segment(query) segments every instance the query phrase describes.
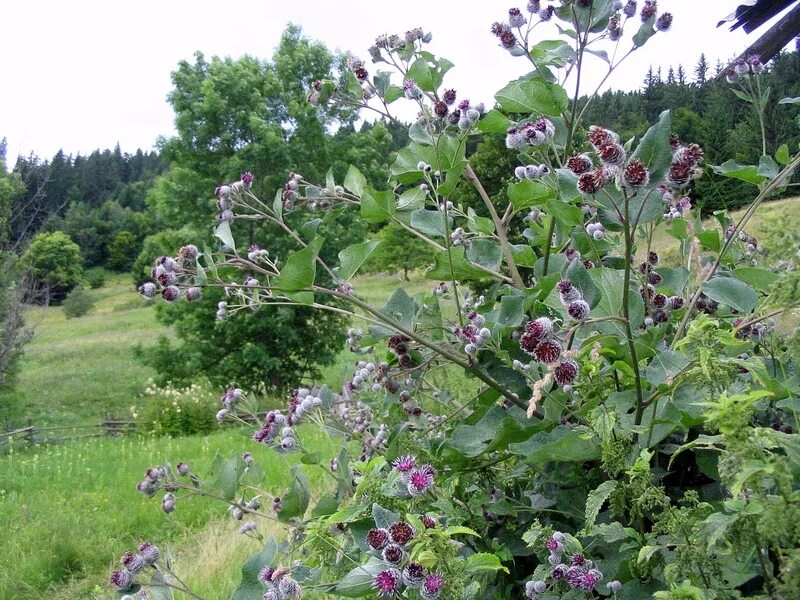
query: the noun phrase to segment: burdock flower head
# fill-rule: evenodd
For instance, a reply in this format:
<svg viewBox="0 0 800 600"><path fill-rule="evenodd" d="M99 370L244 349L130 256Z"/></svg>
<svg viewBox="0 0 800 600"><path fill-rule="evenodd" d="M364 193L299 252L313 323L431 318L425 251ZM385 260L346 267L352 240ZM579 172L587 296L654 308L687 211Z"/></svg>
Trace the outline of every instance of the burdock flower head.
<svg viewBox="0 0 800 600"><path fill-rule="evenodd" d="M390 536L388 530L383 528L373 528L368 531L366 538L367 543L373 550L379 550L385 547L390 542Z"/></svg>
<svg viewBox="0 0 800 600"><path fill-rule="evenodd" d="M646 186L649 182L649 172L640 159L633 159L627 163L622 171L622 185L625 187L634 189Z"/></svg>
<svg viewBox="0 0 800 600"><path fill-rule="evenodd" d="M143 542L138 549L139 553L145 561L147 565L153 565L160 560L160 552L158 548L152 544L148 542Z"/></svg>
<svg viewBox="0 0 800 600"><path fill-rule="evenodd" d="M372 587L377 591L380 596L387 597L392 597L399 593L401 586L402 577L401 572L394 568L390 568L382 571L377 574L373 581Z"/></svg>
<svg viewBox="0 0 800 600"><path fill-rule="evenodd" d="M389 527L389 535L392 541L397 544L404 545L410 541L414 537L415 532L412 526L403 521L399 521Z"/></svg>
<svg viewBox="0 0 800 600"><path fill-rule="evenodd" d="M416 83L412 80L407 80L403 86L404 94L406 98L412 100L416 100L422 98L423 94L421 90Z"/></svg>
<svg viewBox="0 0 800 600"><path fill-rule="evenodd" d="M394 470L401 473L407 473L416 467L417 461L415 457L411 455L406 455L401 457L400 457L394 461L393 466Z"/></svg>
<svg viewBox="0 0 800 600"><path fill-rule="evenodd" d="M121 562L124 568L133 575L142 570L146 565L145 559L139 553L126 552L122 557Z"/></svg>
<svg viewBox="0 0 800 600"><path fill-rule="evenodd" d="M576 175L580 175L591 171L593 165L591 160L587 154L581 154L570 157L567 161L566 167Z"/></svg>
<svg viewBox="0 0 800 600"><path fill-rule="evenodd" d="M118 570L111 573L109 580L112 586L119 592L124 592L129 590L132 584L132 578L130 573L126 570Z"/></svg>
<svg viewBox="0 0 800 600"><path fill-rule="evenodd" d="M433 486L433 478L432 474L423 468L412 470L408 475L408 479L407 488L410 495L415 496L421 496Z"/></svg>
<svg viewBox="0 0 800 600"><path fill-rule="evenodd" d="M443 577L438 574L431 574L426 577L420 589L420 594L423 599L428 600L434 600L439 597L440 594L445 582Z"/></svg>

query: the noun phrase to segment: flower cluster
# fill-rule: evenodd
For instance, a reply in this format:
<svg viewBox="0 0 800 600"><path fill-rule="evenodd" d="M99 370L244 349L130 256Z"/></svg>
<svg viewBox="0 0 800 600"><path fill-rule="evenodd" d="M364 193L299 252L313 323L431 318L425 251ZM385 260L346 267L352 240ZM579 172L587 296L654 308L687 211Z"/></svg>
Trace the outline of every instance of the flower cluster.
<svg viewBox="0 0 800 600"><path fill-rule="evenodd" d="M734 328L738 328L735 336L740 339L747 339L756 343L760 342L767 334L775 330L776 324L775 320L771 318L765 321L761 321L750 324L744 324L742 327L743 319L735 319L732 324Z"/></svg>
<svg viewBox="0 0 800 600"><path fill-rule="evenodd" d="M284 567L274 568L266 565L258 574L258 580L266 589L263 600L288 600L301 597L301 589L299 584L289 575L289 570Z"/></svg>
<svg viewBox="0 0 800 600"><path fill-rule="evenodd" d="M755 54L745 57L739 57L728 66L725 71L726 80L730 83L734 83L751 75L757 75L764 71L764 67L760 55Z"/></svg>
<svg viewBox="0 0 800 600"><path fill-rule="evenodd" d="M746 252L750 254L755 253L758 247L758 239L744 231L739 231L738 236L738 240L744 244ZM725 239L727 240L735 234L735 227L732 225L725 230Z"/></svg>
<svg viewBox="0 0 800 600"><path fill-rule="evenodd" d="M288 212L294 209L294 204L299 195L299 186L303 176L298 173L293 172L289 174L289 178L284 185L282 194L283 206L283 210Z"/></svg>
<svg viewBox="0 0 800 600"><path fill-rule="evenodd" d="M416 590L424 600L434 600L439 597L445 582L441 575L429 572L421 565L413 562L407 562L408 558L407 546L416 535L415 531L407 522L399 521L386 528L373 528L367 533L366 543L373 551L378 552L389 568L383 570L375 575L372 586L380 596L389 597L398 596L404 587ZM425 516L423 522L427 528L435 526L435 521Z"/></svg>
<svg viewBox="0 0 800 600"><path fill-rule="evenodd" d="M514 149L525 149L531 146L539 146L553 139L555 133L555 129L553 124L548 118L542 117L534 122L526 122L516 126L511 127L507 130L505 143L507 148Z"/></svg>
<svg viewBox="0 0 800 600"><path fill-rule="evenodd" d="M589 316L590 308L589 304L584 300L581 292L571 281L566 279L560 281L556 286L559 292L560 301L566 310L567 314L575 321L583 321Z"/></svg>
<svg viewBox="0 0 800 600"><path fill-rule="evenodd" d="M216 187L214 193L217 199L216 204L219 212L217 218L221 221L232 221L235 217L233 210L236 197L241 194L251 189L254 177L250 172L243 173L238 181L228 184L223 184Z"/></svg>
<svg viewBox="0 0 800 600"><path fill-rule="evenodd" d="M681 197L675 194L668 188L664 185L660 185L658 189L663 201L668 207L668 211L663 216L665 220L670 221L679 218L684 218L689 215L692 206L690 198L685 196Z"/></svg>
<svg viewBox="0 0 800 600"><path fill-rule="evenodd" d="M645 281L639 290L645 305L647 315L644 320L644 326L649 327L655 324L664 323L669 320L668 311L677 310L684 306L684 299L679 296L669 296L656 292L655 287L662 282L662 277L655 269L660 259L656 252L650 251L646 260L639 264L639 272Z"/></svg>
<svg viewBox="0 0 800 600"><path fill-rule="evenodd" d="M220 402L223 408L222 408L217 412L216 417L218 421L222 421L231 414L235 412L237 403L242 399L244 392L238 388L228 388L220 399Z"/></svg>
<svg viewBox="0 0 800 600"><path fill-rule="evenodd" d="M138 553L126 552L122 557L121 562L123 568L112 572L109 578L110 584L114 587L117 592L122 593L129 591L134 585L134 577L143 571L147 566L154 567L161 557L159 549L149 542L144 542L138 548Z"/></svg>
<svg viewBox="0 0 800 600"><path fill-rule="evenodd" d="M401 368L408 369L412 368L416 365L411 355L409 345L411 340L405 336L399 335L390 337L388 343L389 350L395 355Z"/></svg>
<svg viewBox="0 0 800 600"><path fill-rule="evenodd" d="M564 386L572 383L577 377L579 373L579 365L574 359L564 354L562 345L554 335L554 324L552 320L546 317L540 317L525 324L525 330L519 341L521 349L552 370L554 380L560 385ZM567 294L581 293L571 285ZM576 295L576 301L582 299Z"/></svg>
<svg viewBox="0 0 800 600"><path fill-rule="evenodd" d="M436 474L436 470L431 464L425 464L419 465L416 458L410 454L399 458L394 461L393 466L394 471L400 474L400 482L407 490L409 495L414 497L422 495L434 486L434 478Z"/></svg>
<svg viewBox="0 0 800 600"><path fill-rule="evenodd" d="M563 588L565 582L569 588L586 592L591 591L603 580L603 574L595 567L594 563L579 552L568 555L566 551L567 538L563 533L556 531L547 541L545 546L549 553L548 561L553 568L549 573L550 585L555 589ZM546 590L548 583L544 581L536 581L527 583L525 592L527 598L538 599L540 594Z"/></svg>
<svg viewBox="0 0 800 600"><path fill-rule="evenodd" d="M138 289L139 293L147 299L152 299L160 292L163 299L170 303L174 303L183 297L188 301L198 300L203 294L199 287L187 287L182 291L179 285L187 267L193 263L199 254L196 246L190 245L182 248L176 258L161 256L155 262L151 272L152 281L143 283Z"/></svg>
<svg viewBox="0 0 800 600"><path fill-rule="evenodd" d="M462 327L457 326L453 328L453 333L457 338L465 343L464 349L465 353L471 356L477 354L479 348L485 344L491 337L491 331L485 326L485 318L473 310L469 310L466 315L469 322Z"/></svg>
<svg viewBox="0 0 800 600"><path fill-rule="evenodd" d="M666 185L673 190L678 190L687 186L695 177L699 176L702 172L699 165L703 157L703 150L699 145L695 144L682 145L676 134L670 137L670 143L673 153L673 159L666 176Z"/></svg>
<svg viewBox="0 0 800 600"><path fill-rule="evenodd" d="M544 164L534 165L530 165L520 166L516 167L514 172L516 177L521 180L529 179L530 180L534 180L542 177L546 175L550 172L550 168Z"/></svg>

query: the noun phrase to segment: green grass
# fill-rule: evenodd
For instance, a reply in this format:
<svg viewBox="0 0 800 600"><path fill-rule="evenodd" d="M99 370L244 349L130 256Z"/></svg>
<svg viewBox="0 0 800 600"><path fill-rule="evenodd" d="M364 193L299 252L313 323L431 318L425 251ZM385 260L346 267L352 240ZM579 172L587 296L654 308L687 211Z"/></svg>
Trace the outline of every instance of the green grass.
<svg viewBox="0 0 800 600"><path fill-rule="evenodd" d="M267 493L281 495L291 482L289 466L299 463L299 453L284 456L250 441L238 431L228 430L208 436L173 439L138 437L77 442L10 454L0 458L0 548L0 600L88 598L97 585L105 595L107 573L117 565L120 555L147 539L176 553L180 564L193 573L191 556L211 550L203 544L225 542L230 553L252 554L258 544L238 534L239 522L227 517L224 505L204 497L179 500L177 510L167 517L160 509L159 497L147 499L134 489L147 467L167 461L173 464L185 460L200 477L206 476L216 451L225 457L249 451L268 475L264 483ZM324 454L323 466L338 446L312 426L299 426L298 438ZM239 559L221 580L204 573L194 573L195 581L208 589L235 584L241 564ZM320 467L304 466L313 490L321 490L324 473ZM209 569L220 569L223 565L214 565L215 557L208 559ZM271 525L259 522L261 533L267 533ZM226 596L210 594L209 598Z"/></svg>
<svg viewBox="0 0 800 600"><path fill-rule="evenodd" d="M128 408L154 373L135 359L133 349L138 343L151 343L167 329L156 322L154 309L138 296L127 275L110 276L103 288L87 291L96 301L96 307L85 316L67 320L61 307L31 308L26 315L26 321L34 330L33 339L25 348L17 384L13 393L0 396L0 416L14 426L29 418L37 425L98 423L108 412L118 417L128 416Z"/></svg>

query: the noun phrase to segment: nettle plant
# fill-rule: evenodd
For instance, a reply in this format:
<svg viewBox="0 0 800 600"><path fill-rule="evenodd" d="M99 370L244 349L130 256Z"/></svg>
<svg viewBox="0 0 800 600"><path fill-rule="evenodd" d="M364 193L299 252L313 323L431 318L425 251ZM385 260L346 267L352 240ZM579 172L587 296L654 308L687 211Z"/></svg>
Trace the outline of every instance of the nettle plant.
<svg viewBox="0 0 800 600"><path fill-rule="evenodd" d="M354 371L338 391L319 385L293 391L285 409L258 416L256 398L237 388L226 392L217 418L251 429L253 443L301 456L288 490L276 498L263 489L265 474L250 453L218 460L206 479L182 463L152 468L138 487L170 513L190 496L208 496L227 504L243 535L260 538L258 520L280 522L287 531L246 562L235 600L273 600L299 597L502 598L789 598L800 585L797 399L800 387L786 312L797 304L796 259L781 257L780 273L745 227L760 203L785 187L800 159L785 146L753 166L725 163L714 170L755 184L755 199L737 223L721 212L710 226L692 209L691 182L704 173L702 148L672 136L668 111L639 139L626 140L599 126L582 127L581 73L590 54L608 66L603 83L628 55L671 24L671 14L657 14L656 2L573 1L509 10L508 20L490 26L501 47L533 70L496 93L494 109L462 98L443 84L451 63L424 50L431 37L419 29L378 38L369 52L373 62L392 69L371 74L363 61L352 56L339 79L313 83L309 102L357 105L391 118L390 105L405 98L419 109L409 145L397 154L386 189L373 189L355 167L341 181L312 182L293 172L271 201L253 196L251 174L217 189L219 251L185 246L176 258L160 258L141 293L171 302L199 297L204 286L224 286L229 298L218 306L219 327L235 311L267 310L276 305L310 306L350 317L347 346L354 354ZM341 250L337 266L321 260L318 224L350 209L370 224L394 223L431 246L430 292L411 297L401 287L379 308L361 299L354 276L379 245L370 239ZM466 155L471 137L499 133L519 161L503 207L490 198ZM168 598L177 590L197 598L163 558L155 561L127 557L112 581L121 594ZM298 248L286 257L237 243L234 234L242 221L282 230ZM756 58L732 67L743 97L761 112L766 104L759 77L762 66ZM469 181L485 209L483 215L450 199L459 181ZM669 233L679 248L663 261L654 243L656 231ZM321 469L331 485L311 493L307 472ZM312 444L327 435L340 450L331 461ZM300 228L290 227L287 214L308 216ZM544 39L557 27L562 39ZM151 562L156 579L143 576Z"/></svg>

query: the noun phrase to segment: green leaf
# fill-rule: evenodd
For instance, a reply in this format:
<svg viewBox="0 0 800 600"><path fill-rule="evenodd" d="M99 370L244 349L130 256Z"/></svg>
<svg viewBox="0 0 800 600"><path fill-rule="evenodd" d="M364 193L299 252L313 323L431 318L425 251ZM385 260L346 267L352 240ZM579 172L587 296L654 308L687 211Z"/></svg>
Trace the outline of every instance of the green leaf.
<svg viewBox="0 0 800 600"><path fill-rule="evenodd" d="M245 470L246 464L242 458L238 455L230 458L224 461L219 464L218 470L215 469L216 478L211 488L221 491L222 496L227 500L231 500L235 497L239 484L241 478Z"/></svg>
<svg viewBox="0 0 800 600"><path fill-rule="evenodd" d="M600 457L600 447L593 434L582 432L560 424L549 433L541 432L535 434L525 442L510 445L509 450L513 453L521 456L530 464L541 464L549 462L582 462Z"/></svg>
<svg viewBox="0 0 800 600"><path fill-rule="evenodd" d="M429 279L442 281L461 280L479 280L491 277L486 271L471 264L466 258L463 246L455 246L450 249L450 259L447 252L441 251L435 254L434 259L435 263L433 267L426 272L426 278ZM451 270L451 259L452 261L452 273Z"/></svg>
<svg viewBox="0 0 800 600"><path fill-rule="evenodd" d="M299 465L292 468L292 473L294 477L290 488L281 499L282 508L277 517L282 521L287 521L292 518L302 518L308 507L310 499L310 491L308 479L305 475L301 473Z"/></svg>
<svg viewBox="0 0 800 600"><path fill-rule="evenodd" d="M481 535L472 529L468 527L462 526L452 526L445 529L444 532L446 535L451 537L455 535L467 535L475 537L481 537Z"/></svg>
<svg viewBox="0 0 800 600"><path fill-rule="evenodd" d="M406 293L404 289L398 288L380 310L380 312L394 319L407 328L412 329L414 325L414 319L418 309L416 302Z"/></svg>
<svg viewBox="0 0 800 600"><path fill-rule="evenodd" d="M454 65L451 62L445 59L436 60L433 55L427 52L422 52L420 58L418 58L410 65L405 78L406 81L413 80L423 91L432 92L436 91L443 81L444 74Z"/></svg>
<svg viewBox="0 0 800 600"><path fill-rule="evenodd" d="M645 378L651 383L656 386L670 382L690 361L683 353L669 349L665 349L657 353L650 364L646 368L644 372Z"/></svg>
<svg viewBox="0 0 800 600"><path fill-rule="evenodd" d="M734 270L736 278L751 286L760 292L767 293L773 284L780 279L779 274L763 269L752 267L741 267Z"/></svg>
<svg viewBox="0 0 800 600"><path fill-rule="evenodd" d="M317 251L311 244L305 248L290 255L282 269L279 276L274 280L273 285L276 289L285 292L297 292L308 288L312 286L315 280Z"/></svg>
<svg viewBox="0 0 800 600"><path fill-rule="evenodd" d="M778 101L778 104L782 105L789 104L800 104L800 97L785 97Z"/></svg>
<svg viewBox="0 0 800 600"><path fill-rule="evenodd" d="M618 317L623 314L622 307L624 280L624 272L605 268L589 269L589 273L600 292L600 302L592 309L591 316L596 318L612 316ZM630 326L635 329L640 326L644 319L644 304L640 294L632 287L629 295L629 302ZM597 323L597 328L603 331L617 333L624 336L625 331L621 323L614 321Z"/></svg>
<svg viewBox="0 0 800 600"><path fill-rule="evenodd" d="M327 170L326 176L326 188L330 193L334 192L336 186L334 177L332 167Z"/></svg>
<svg viewBox="0 0 800 600"><path fill-rule="evenodd" d="M173 600L174 597L172 588L167 586L166 584L177 585L173 578L156 570L153 574L150 581L150 585L147 591L147 598L154 600Z"/></svg>
<svg viewBox="0 0 800 600"><path fill-rule="evenodd" d="M491 110L482 117L478 123L478 130L484 133L488 133L505 134L510 126L510 122L508 118L499 111L495 109Z"/></svg>
<svg viewBox="0 0 800 600"><path fill-rule="evenodd" d="M338 253L340 265L336 270L336 275L343 280L348 280L354 276L358 270L369 258L382 242L380 240L368 241L352 245Z"/></svg>
<svg viewBox="0 0 800 600"><path fill-rule="evenodd" d="M718 252L721 250L721 242L718 229L709 229L701 232L697 234L698 241L700 242L702 248Z"/></svg>
<svg viewBox="0 0 800 600"><path fill-rule="evenodd" d="M555 194L553 190L541 183L529 180L524 180L508 185L508 196L511 203L516 210L522 210L534 206L538 206L544 204L548 199L555 198Z"/></svg>
<svg viewBox="0 0 800 600"><path fill-rule="evenodd" d="M214 236L221 240L223 245L231 250L235 250L235 242L230 227L229 221L222 221L213 229Z"/></svg>
<svg viewBox="0 0 800 600"><path fill-rule="evenodd" d="M361 198L360 213L365 222L372 224L378 224L387 221L394 213L396 209L396 201L394 193L390 191L385 191L365 190Z"/></svg>
<svg viewBox="0 0 800 600"><path fill-rule="evenodd" d="M370 557L366 564L357 566L341 579L336 586L336 595L340 597L356 598L368 595L373 591L373 582L376 575L383 570L387 568L387 564L377 557Z"/></svg>
<svg viewBox="0 0 800 600"><path fill-rule="evenodd" d="M791 157L788 146L787 144L782 144L778 149L775 154L775 158L777 162L783 165L788 165L791 161Z"/></svg>
<svg viewBox="0 0 800 600"><path fill-rule="evenodd" d="M759 174L759 167L752 165L740 165L733 160L729 160L720 165L712 166L713 171L717 174L725 177L737 179L753 184L757 185L764 181L765 177Z"/></svg>
<svg viewBox="0 0 800 600"><path fill-rule="evenodd" d="M673 153L670 146L670 135L672 131L670 111L666 110L661 113L658 122L647 130L630 159L640 159L650 173L651 188L662 181L672 161ZM659 197L656 201L661 202Z"/></svg>
<svg viewBox="0 0 800 600"><path fill-rule="evenodd" d="M773 158L768 155L762 155L759 160L758 175L762 176L767 179L774 179L778 175L780 168Z"/></svg>
<svg viewBox="0 0 800 600"><path fill-rule="evenodd" d="M404 96L404 91L402 87L395 85L390 85L385 93L384 98L387 104L391 104L398 99Z"/></svg>
<svg viewBox="0 0 800 600"><path fill-rule="evenodd" d="M651 15L645 22L643 22L636 34L635 33L632 40L635 47L641 47L657 32L654 28L655 19L655 15Z"/></svg>
<svg viewBox="0 0 800 600"><path fill-rule="evenodd" d="M380 528L389 528L391 525L400 521L400 515L394 512L385 509L377 503L373 503L372 510L372 515L375 522L375 527Z"/></svg>
<svg viewBox="0 0 800 600"><path fill-rule="evenodd" d="M751 312L755 307L758 302L758 293L751 287L745 283L736 279L729 277L715 277L701 286L702 291L710 298L722 304L725 304L738 311L745 313Z"/></svg>
<svg viewBox="0 0 800 600"><path fill-rule="evenodd" d="M444 216L442 212L433 210L428 210L420 208L411 213L410 226L427 235L436 238L443 238L445 234L444 223ZM447 216L449 229L452 225L453 221L452 217Z"/></svg>
<svg viewBox="0 0 800 600"><path fill-rule="evenodd" d="M487 238L474 239L466 251L466 256L471 262L485 267L494 271L498 270L502 261L503 255L498 242Z"/></svg>
<svg viewBox="0 0 800 600"><path fill-rule="evenodd" d="M556 198L550 198L546 204L546 211L551 215L557 217L558 221L563 223L568 226L575 226L582 225L584 217L583 211L577 206L563 202Z"/></svg>
<svg viewBox="0 0 800 600"><path fill-rule="evenodd" d="M339 502L335 494L326 494L320 498L312 512L312 517L316 518L333 514L338 510Z"/></svg>
<svg viewBox="0 0 800 600"><path fill-rule="evenodd" d="M362 196L367 186L367 181L364 175L354 166L350 165L344 181L344 187L353 194L360 197Z"/></svg>
<svg viewBox="0 0 800 600"><path fill-rule="evenodd" d="M423 172L417 168L420 161L430 164L433 170L448 171L463 163L465 154L465 145L460 143L455 136L444 134L439 136L437 146L425 145L412 141L409 145L398 152L395 160L390 170L392 177L405 184L416 182L423 177Z"/></svg>
<svg viewBox="0 0 800 600"><path fill-rule="evenodd" d="M525 81L513 81L508 84L496 94L495 98L504 110L511 113L535 113L550 116L558 116L567 110L569 100L566 91L559 85L547 83L538 79L532 79Z"/></svg>
<svg viewBox="0 0 800 600"><path fill-rule="evenodd" d="M524 441L531 437L542 425L523 426L517 419L508 416L506 412L499 406L493 406L475 425L461 424L453 430L448 441L448 445L464 456L473 458L485 453L505 448L510 444Z"/></svg>
<svg viewBox="0 0 800 600"><path fill-rule="evenodd" d="M403 211L414 210L423 208L425 203L426 193L421 187L413 187L403 192L399 197L397 201L397 211Z"/></svg>
<svg viewBox="0 0 800 600"><path fill-rule="evenodd" d="M499 570L509 573L509 570L503 566L499 558L495 554L487 553L476 553L467 558L464 566L466 574L473 575L488 572L495 572Z"/></svg>
<svg viewBox="0 0 800 600"><path fill-rule="evenodd" d="M522 244L518 245L512 245L511 246L512 256L517 266L528 267L534 267L535 264L538 258L531 246Z"/></svg>
<svg viewBox="0 0 800 600"><path fill-rule="evenodd" d="M585 531L587 535L591 532L596 520L602 506L617 486L617 480L609 480L602 483L595 489L589 492L586 502L585 513Z"/></svg>
<svg viewBox="0 0 800 600"><path fill-rule="evenodd" d="M575 52L571 45L562 40L544 40L531 48L530 55L537 67L549 66L562 67L575 58Z"/></svg>
<svg viewBox="0 0 800 600"><path fill-rule="evenodd" d="M248 559L242 567L242 580L240 584L231 596L231 600L262 600L264 593L264 588L258 579L259 572L266 566L275 566L275 562L278 552L278 545L274 536L270 536L263 549Z"/></svg>

